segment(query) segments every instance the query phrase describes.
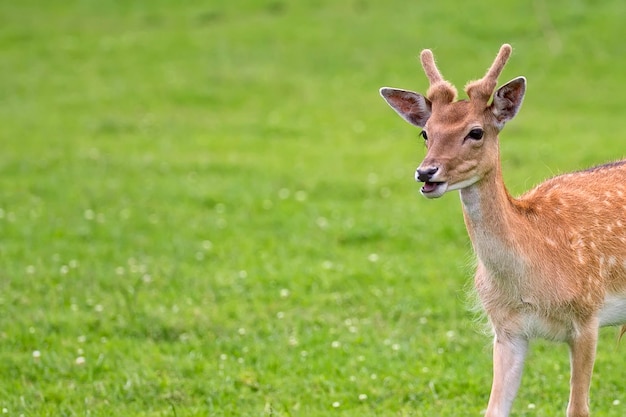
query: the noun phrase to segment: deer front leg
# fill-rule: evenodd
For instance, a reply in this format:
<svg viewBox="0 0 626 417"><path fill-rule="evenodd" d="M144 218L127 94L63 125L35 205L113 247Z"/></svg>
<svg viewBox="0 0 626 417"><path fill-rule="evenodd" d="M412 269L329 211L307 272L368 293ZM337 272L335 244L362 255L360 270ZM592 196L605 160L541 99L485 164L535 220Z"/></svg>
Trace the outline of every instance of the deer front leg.
<svg viewBox="0 0 626 417"><path fill-rule="evenodd" d="M598 323L596 318L583 325L574 337L569 341L570 351L571 374L570 385L570 395L567 412L567 417L587 417L590 415L589 408L589 392L595 358L598 333Z"/></svg>
<svg viewBox="0 0 626 417"><path fill-rule="evenodd" d="M488 405L485 417L507 417L511 409L513 401L520 385L523 367L528 347L528 340L520 337L500 337L496 335L493 348L493 382Z"/></svg>

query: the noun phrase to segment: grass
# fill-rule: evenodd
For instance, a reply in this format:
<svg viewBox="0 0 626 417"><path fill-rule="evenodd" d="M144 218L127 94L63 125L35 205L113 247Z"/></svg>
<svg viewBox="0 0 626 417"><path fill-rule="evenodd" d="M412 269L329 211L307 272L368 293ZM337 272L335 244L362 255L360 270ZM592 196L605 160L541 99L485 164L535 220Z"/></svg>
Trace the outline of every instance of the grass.
<svg viewBox="0 0 626 417"><path fill-rule="evenodd" d="M466 295L472 271L472 255L455 196L429 202L419 197L411 175L424 154L416 132L394 115L376 94L382 84L424 91L427 84L415 57L421 48L433 47L444 75L459 86L483 73L502 42L511 42L516 50L500 81L524 74L530 86L521 115L501 134L505 179L515 194L551 175L623 157L622 122L626 56L623 52L625 6L617 0L594 4L584 1L477 3L467 10L454 1L409 4L405 2L240 0L228 2L112 1L24 1L0 4L0 141L0 410L10 416L426 416L481 415L488 395L491 371L489 341L469 309ZM513 416L563 415L567 399L567 347L538 341L533 346ZM592 411L601 416L624 416L623 378L619 370L626 365L624 348L615 348L615 330L602 330L592 394Z"/></svg>

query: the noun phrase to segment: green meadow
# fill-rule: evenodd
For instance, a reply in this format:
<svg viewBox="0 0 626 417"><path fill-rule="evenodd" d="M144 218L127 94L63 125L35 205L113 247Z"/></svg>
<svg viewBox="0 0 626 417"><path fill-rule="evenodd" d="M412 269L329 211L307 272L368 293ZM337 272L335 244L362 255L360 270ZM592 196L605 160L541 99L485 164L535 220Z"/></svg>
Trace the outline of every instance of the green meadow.
<svg viewBox="0 0 626 417"><path fill-rule="evenodd" d="M529 87L521 112L501 134L503 172L510 191L517 195L549 176L617 159L626 155L626 5L622 0L489 1L250 0L172 1L23 0L0 2L0 416L362 416L482 416L491 386L490 336L472 302L473 257L456 192L431 202L420 196L412 174L425 153L418 131L397 117L377 94L381 85L425 91L428 85L417 58L422 48L432 48L444 76L459 87L483 74L503 42L515 48L500 82L525 74ZM539 341L533 342L512 416L564 416L568 396L569 362L567 346ZM616 329L602 329L592 389L593 416L626 416L626 345L618 346Z"/></svg>

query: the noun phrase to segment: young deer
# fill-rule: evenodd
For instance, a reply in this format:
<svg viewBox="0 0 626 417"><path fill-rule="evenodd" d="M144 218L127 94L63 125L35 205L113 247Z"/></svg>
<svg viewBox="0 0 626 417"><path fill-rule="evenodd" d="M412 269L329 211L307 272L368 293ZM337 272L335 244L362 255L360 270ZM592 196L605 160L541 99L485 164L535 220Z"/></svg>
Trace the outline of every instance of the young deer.
<svg viewBox="0 0 626 417"><path fill-rule="evenodd" d="M415 173L416 180L422 182L421 193L428 198L437 198L452 190L459 190L467 230L478 259L474 285L495 334L493 350L493 384L486 413L487 417L507 417L519 386L529 339L539 337L568 343L570 348L571 376L567 417L589 417L588 399L599 327L626 324L626 160L552 178L518 198L513 198L504 186L499 158L498 132L518 113L525 93L526 78L518 77L496 90L497 79L511 53L511 46L504 44L484 77L467 85L465 90L470 99L456 101L456 89L439 74L430 49L421 52L421 62L430 83L426 96L406 90L383 88L379 92L392 108L406 121L423 129L421 135L426 142L427 154Z"/></svg>

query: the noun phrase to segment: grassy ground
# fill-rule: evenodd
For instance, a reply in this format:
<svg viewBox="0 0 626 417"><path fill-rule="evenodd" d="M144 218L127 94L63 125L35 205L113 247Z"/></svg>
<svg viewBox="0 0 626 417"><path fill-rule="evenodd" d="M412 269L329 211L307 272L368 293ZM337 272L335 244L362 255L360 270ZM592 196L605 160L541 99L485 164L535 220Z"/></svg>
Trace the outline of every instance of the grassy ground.
<svg viewBox="0 0 626 417"><path fill-rule="evenodd" d="M136 1L25 1L0 3L0 362L0 410L4 416L479 416L487 402L491 371L489 341L467 306L472 256L455 195L431 202L420 197L411 177L424 152L416 132L403 122L377 97L381 85L424 90L427 85L416 58L421 48L433 48L443 73L459 86L482 75L502 42L511 42L516 50L500 81L526 74L530 87L521 113L502 134L505 181L516 194L552 174L622 157L625 149L623 86L626 80L625 6L622 1L478 2L466 10L455 1L412 2L239 0L206 2ZM533 346L513 416L563 416L567 398L568 361L566 347L537 341ZM624 416L623 370L626 366L626 350L615 347L615 330L603 330L592 391L592 410L600 416Z"/></svg>

